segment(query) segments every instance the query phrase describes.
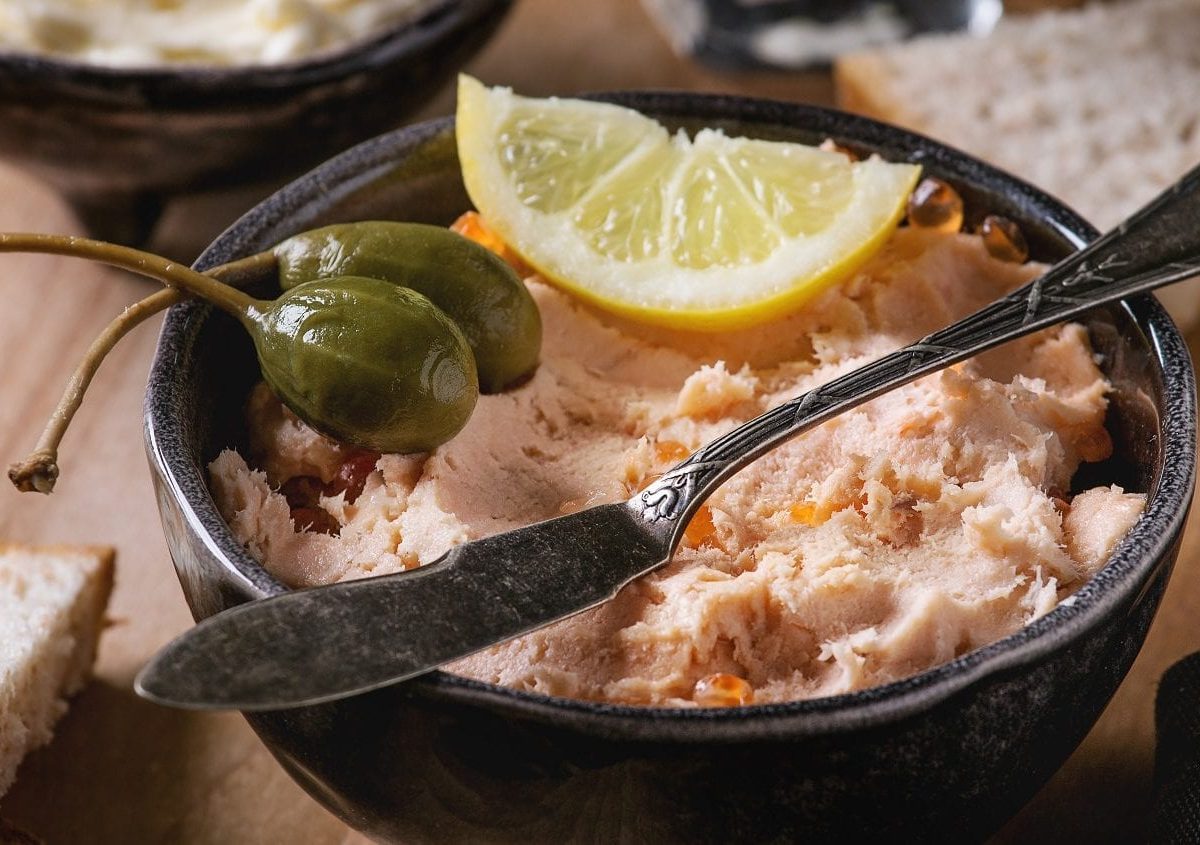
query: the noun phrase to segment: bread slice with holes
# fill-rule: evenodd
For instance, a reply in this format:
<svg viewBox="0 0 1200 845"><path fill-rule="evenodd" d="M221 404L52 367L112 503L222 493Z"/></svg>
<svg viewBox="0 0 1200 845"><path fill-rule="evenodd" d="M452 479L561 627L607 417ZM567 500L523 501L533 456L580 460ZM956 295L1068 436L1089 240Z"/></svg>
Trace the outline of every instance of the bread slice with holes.
<svg viewBox="0 0 1200 845"><path fill-rule="evenodd" d="M114 550L107 548L62 546L46 547L0 545L0 796L13 784L19 763L29 751L51 740L53 724L67 711L66 698L82 688L91 672L112 586Z"/></svg>
<svg viewBox="0 0 1200 845"><path fill-rule="evenodd" d="M934 35L840 58L834 67L836 94L842 107L926 133L1003 167L1064 200L1102 230L1115 225L1200 161L1200 0L1129 0L1025 16L1006 16L989 37ZM1187 283L1159 292L1178 321L1190 326L1200 314L1200 283Z"/></svg>

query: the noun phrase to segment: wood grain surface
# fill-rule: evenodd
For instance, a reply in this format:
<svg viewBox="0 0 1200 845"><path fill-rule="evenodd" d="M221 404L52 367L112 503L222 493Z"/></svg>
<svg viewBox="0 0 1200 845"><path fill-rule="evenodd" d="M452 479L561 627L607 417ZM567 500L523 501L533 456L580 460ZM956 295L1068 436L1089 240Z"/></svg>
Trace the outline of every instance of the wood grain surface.
<svg viewBox="0 0 1200 845"><path fill-rule="evenodd" d="M60 488L50 499L0 488L0 538L17 541L109 543L118 549L117 586L93 684L74 701L52 744L28 757L11 792L0 800L0 814L52 843L361 843L365 841L307 797L283 772L237 714L186 714L139 701L130 690L133 675L157 647L192 623L170 564L157 516L141 436L141 393L155 342L156 320L129 337L106 364L64 445ZM723 74L675 58L635 0L609 0L580 7L555 0L522 0L492 43L467 68L482 79L534 94L654 87L747 93L827 104L832 91L825 75ZM1100 722L1054 780L996 837L1001 843L1084 839L1100 842L1136 840L1150 795L1153 745L1152 701L1160 673L1176 659L1200 648L1200 531L1193 522L1162 610L1138 661ZM111 316L152 287L128 275L67 259L36 256L0 256L0 463L15 460L30 447L77 357ZM177 202L163 221L155 246L179 258L187 258L271 187L256 187ZM0 230L79 231L70 211L48 188L15 170L0 166ZM452 111L452 90L441 91L422 117Z"/></svg>

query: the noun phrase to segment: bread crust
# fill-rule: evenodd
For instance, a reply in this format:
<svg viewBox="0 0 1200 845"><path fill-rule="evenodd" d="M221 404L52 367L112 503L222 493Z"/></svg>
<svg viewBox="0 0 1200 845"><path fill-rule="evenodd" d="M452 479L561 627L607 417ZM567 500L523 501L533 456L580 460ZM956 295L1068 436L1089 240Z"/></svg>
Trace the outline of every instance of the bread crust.
<svg viewBox="0 0 1200 845"><path fill-rule="evenodd" d="M879 56L868 53L854 53L839 57L833 65L834 92L836 103L840 108L890 122L907 124L894 97L887 96L887 76L883 69L884 62Z"/></svg>

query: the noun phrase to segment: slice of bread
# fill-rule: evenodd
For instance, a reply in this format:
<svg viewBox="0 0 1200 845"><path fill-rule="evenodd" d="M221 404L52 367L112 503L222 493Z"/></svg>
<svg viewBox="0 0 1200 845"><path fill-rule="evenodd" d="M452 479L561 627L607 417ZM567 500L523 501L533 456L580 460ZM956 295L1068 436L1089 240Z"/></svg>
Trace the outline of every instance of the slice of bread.
<svg viewBox="0 0 1200 845"><path fill-rule="evenodd" d="M838 102L845 108L915 129L1001 166L1064 200L1102 230L1115 225L1200 161L1200 0L1129 0L1068 11L1006 17L986 39L962 35L927 36L877 50L843 56L833 69ZM1177 320L1188 326L1200 315L1200 289L1190 283L1159 292Z"/></svg>
<svg viewBox="0 0 1200 845"><path fill-rule="evenodd" d="M90 674L113 580L113 549L82 547L29 547L0 544L0 796L13 784L19 763L26 753L50 740L54 723L66 711L66 697L80 690Z"/></svg>

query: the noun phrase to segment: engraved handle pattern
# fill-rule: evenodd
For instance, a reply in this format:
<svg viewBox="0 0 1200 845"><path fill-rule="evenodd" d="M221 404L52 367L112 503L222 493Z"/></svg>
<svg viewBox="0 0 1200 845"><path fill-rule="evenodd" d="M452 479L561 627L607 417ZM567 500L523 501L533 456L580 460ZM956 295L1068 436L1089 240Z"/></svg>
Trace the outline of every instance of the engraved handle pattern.
<svg viewBox="0 0 1200 845"><path fill-rule="evenodd" d="M829 382L763 414L706 445L655 481L629 502L650 523L668 522L677 539L687 520L714 489L734 473L783 442L820 423L895 388L1008 341L1071 318L1100 305L1200 275L1200 170L1198 166L1124 223L1020 289L956 323Z"/></svg>

